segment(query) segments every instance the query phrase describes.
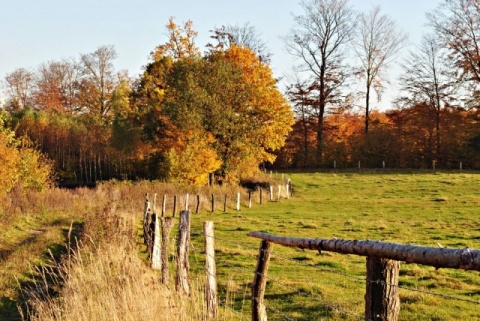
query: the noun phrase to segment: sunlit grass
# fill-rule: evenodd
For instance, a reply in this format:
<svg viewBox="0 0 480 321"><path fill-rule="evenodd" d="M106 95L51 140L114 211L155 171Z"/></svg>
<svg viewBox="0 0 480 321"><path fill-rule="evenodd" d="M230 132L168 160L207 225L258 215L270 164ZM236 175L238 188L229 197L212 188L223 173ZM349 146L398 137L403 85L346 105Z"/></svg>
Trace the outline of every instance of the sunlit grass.
<svg viewBox="0 0 480 321"><path fill-rule="evenodd" d="M217 243L220 280L233 275L237 283L247 284L252 283L259 240L246 237L247 231L261 231L283 236L317 238L367 239L435 247L480 248L480 229L478 219L480 174L472 173L435 173L431 172L419 173L378 172L340 173L326 173L290 174L294 187L294 196L289 200L271 202L265 206L223 214L194 216L193 230L200 228L201 220L214 220ZM284 248L275 244L269 271L272 280L268 283L266 301L285 315L270 310L269 320L283 320L286 316L300 320L358 320L364 314L365 270L365 257ZM477 272L441 269L402 263L400 280L401 310L401 320L475 320L480 318L478 310L480 277ZM201 242L201 237L196 237L193 242ZM456 300L448 297L461 298Z"/></svg>

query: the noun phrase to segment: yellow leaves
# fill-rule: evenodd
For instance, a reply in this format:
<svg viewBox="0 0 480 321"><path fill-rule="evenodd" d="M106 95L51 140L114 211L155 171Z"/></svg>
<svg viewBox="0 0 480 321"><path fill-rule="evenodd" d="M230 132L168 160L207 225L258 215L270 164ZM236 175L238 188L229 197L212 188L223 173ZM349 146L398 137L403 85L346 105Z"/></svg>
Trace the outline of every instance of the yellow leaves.
<svg viewBox="0 0 480 321"><path fill-rule="evenodd" d="M176 147L171 149L168 155L170 166L169 175L171 180L181 183L197 186L201 186L208 183L208 174L213 172L220 168L222 162L218 157L217 152L210 146L214 141L213 136L209 133L200 128L188 130L184 135L184 139L180 141Z"/></svg>
<svg viewBox="0 0 480 321"><path fill-rule="evenodd" d="M175 23L173 17L170 17L168 24L166 26L169 38L168 42L162 45L157 46L156 50L152 54L153 60L158 61L163 57L169 55L176 59L179 59L189 57L196 57L200 56L200 51L195 43L195 39L199 34L193 30L193 23L190 19L184 24L183 28Z"/></svg>
<svg viewBox="0 0 480 321"><path fill-rule="evenodd" d="M0 132L0 163L2 164L0 167L0 195L5 194L13 188L19 177L19 170L17 165L20 161L20 157L15 147L12 147L8 136L4 132Z"/></svg>
<svg viewBox="0 0 480 321"><path fill-rule="evenodd" d="M43 159L39 152L31 148L25 147L21 147L21 145L28 145L28 142L20 144L20 140L14 139L14 132L2 126L5 119L5 115L0 112L0 196L10 191L17 183L21 183L25 187L40 190L49 183L52 169L51 164Z"/></svg>
<svg viewBox="0 0 480 321"><path fill-rule="evenodd" d="M29 148L19 149L20 160L17 164L18 169L19 173L19 179L23 186L23 187L40 191L49 186L52 173L52 163L48 161L43 157L41 153L33 149Z"/></svg>

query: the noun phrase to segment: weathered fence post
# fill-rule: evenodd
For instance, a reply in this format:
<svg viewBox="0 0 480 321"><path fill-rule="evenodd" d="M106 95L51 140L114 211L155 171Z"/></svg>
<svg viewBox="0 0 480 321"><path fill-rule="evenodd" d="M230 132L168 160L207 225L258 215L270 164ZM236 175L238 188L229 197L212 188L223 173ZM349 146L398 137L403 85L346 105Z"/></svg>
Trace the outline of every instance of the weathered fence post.
<svg viewBox="0 0 480 321"><path fill-rule="evenodd" d="M189 253L190 231L190 213L187 209L180 212L179 235L178 239L177 256L177 263L176 286L176 291L184 294L188 296L190 295L189 276Z"/></svg>
<svg viewBox="0 0 480 321"><path fill-rule="evenodd" d="M203 225L205 239L206 271L206 279L205 294L207 313L207 320L217 320L218 312L217 287L216 272L215 251L214 228L214 223L211 221L205 221Z"/></svg>
<svg viewBox="0 0 480 321"><path fill-rule="evenodd" d="M240 192L238 192L237 195L236 206L236 210L239 211L240 211Z"/></svg>
<svg viewBox="0 0 480 321"><path fill-rule="evenodd" d="M186 193L185 200L185 210L187 210L188 212L189 208L189 193Z"/></svg>
<svg viewBox="0 0 480 321"><path fill-rule="evenodd" d="M263 199L262 188L259 188L259 204L262 205Z"/></svg>
<svg viewBox="0 0 480 321"><path fill-rule="evenodd" d="M177 201L177 197L178 196L174 195L173 200L173 217L177 216L176 215L176 209Z"/></svg>
<svg viewBox="0 0 480 321"><path fill-rule="evenodd" d="M462 170L463 169L463 165L461 161L459 164L459 169Z"/></svg>
<svg viewBox="0 0 480 321"><path fill-rule="evenodd" d="M400 304L398 283L400 262L393 260L368 256L366 263L367 267L365 305L365 319L375 321L397 321L400 309Z"/></svg>
<svg viewBox="0 0 480 321"><path fill-rule="evenodd" d="M225 193L224 200L224 207L223 211L226 212L227 210L227 199L228 195L226 194Z"/></svg>
<svg viewBox="0 0 480 321"><path fill-rule="evenodd" d="M196 201L196 209L195 213L197 214L199 213L200 201L200 196L198 193L196 196L197 203Z"/></svg>
<svg viewBox="0 0 480 321"><path fill-rule="evenodd" d="M146 197L144 205L144 210L143 225L144 239L144 243L147 244L149 236L148 235L149 223L149 219L150 203L148 198L149 196L147 192L145 197Z"/></svg>
<svg viewBox="0 0 480 321"><path fill-rule="evenodd" d="M289 199L290 197L290 178L288 178L286 182L285 187L286 198Z"/></svg>
<svg viewBox="0 0 480 321"><path fill-rule="evenodd" d="M250 191L248 191L248 208L251 208L252 206L252 192Z"/></svg>
<svg viewBox="0 0 480 321"><path fill-rule="evenodd" d="M151 243L152 241L151 265L152 268L158 270L162 268L161 263L161 243L160 241L161 237L160 233L159 220L157 214L153 213L155 214L152 214L152 223L154 224L153 229L152 238Z"/></svg>
<svg viewBox="0 0 480 321"><path fill-rule="evenodd" d="M277 201L280 201L282 189L282 187L283 186L279 185L278 186Z"/></svg>
<svg viewBox="0 0 480 321"><path fill-rule="evenodd" d="M273 193L274 195L273 187L274 186L270 185L269 193L270 195L269 194L270 201L273 201L274 198Z"/></svg>
<svg viewBox="0 0 480 321"><path fill-rule="evenodd" d="M212 213L214 212L215 208L215 201L214 194L211 194L211 209Z"/></svg>
<svg viewBox="0 0 480 321"><path fill-rule="evenodd" d="M259 255L256 269L253 282L252 289L252 321L266 321L267 317L266 308L263 301L266 287L267 279L267 274L270 257L271 247L272 249L272 243L262 240L260 244Z"/></svg>
<svg viewBox="0 0 480 321"><path fill-rule="evenodd" d="M358 168L360 171L361 167L361 163L362 162L358 161Z"/></svg>
<svg viewBox="0 0 480 321"><path fill-rule="evenodd" d="M161 269L161 283L168 285L169 283L169 273L168 256L169 240L170 240L169 236L174 224L175 220L171 217L161 217L162 227L162 235L161 256L161 260L162 264Z"/></svg>
<svg viewBox="0 0 480 321"><path fill-rule="evenodd" d="M162 210L161 217L164 217L166 212L166 196L164 193L162 201Z"/></svg>

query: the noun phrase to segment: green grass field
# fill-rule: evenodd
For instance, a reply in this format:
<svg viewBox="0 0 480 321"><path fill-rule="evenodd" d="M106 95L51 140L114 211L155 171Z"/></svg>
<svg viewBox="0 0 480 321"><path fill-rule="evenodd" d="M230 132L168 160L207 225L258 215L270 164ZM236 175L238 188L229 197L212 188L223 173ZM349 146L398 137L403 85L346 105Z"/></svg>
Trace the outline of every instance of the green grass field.
<svg viewBox="0 0 480 321"><path fill-rule="evenodd" d="M419 173L358 172L339 173L288 174L294 185L294 194L292 198L240 210L193 215L192 228L192 266L194 275L203 270L201 223L207 219L215 222L218 278L224 309L234 309L239 320L248 320L250 316L249 286L252 281L260 240L246 236L248 231L261 231L281 236L315 238L367 239L434 247L480 248L480 227L478 223L480 199L480 174L460 172L438 173L429 172ZM365 274L365 257L324 252L305 251L274 245L265 300L270 320L362 320L364 313ZM480 278L478 272L443 269L437 270L431 267L402 263L400 273L401 320L480 320Z"/></svg>

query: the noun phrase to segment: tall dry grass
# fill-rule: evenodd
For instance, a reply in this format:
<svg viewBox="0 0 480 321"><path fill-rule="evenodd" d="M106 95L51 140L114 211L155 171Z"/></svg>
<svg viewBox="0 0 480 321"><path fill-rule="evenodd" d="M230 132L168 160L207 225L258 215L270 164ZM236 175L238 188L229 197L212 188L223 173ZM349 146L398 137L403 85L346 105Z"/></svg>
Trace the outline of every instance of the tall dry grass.
<svg viewBox="0 0 480 321"><path fill-rule="evenodd" d="M38 267L33 271L37 276L36 280L23 290L24 297L27 298L27 308L22 317L26 320L79 320L91 321L110 320L154 320L161 316L161 320L198 320L203 318L203 305L197 291L189 298L180 297L166 286L161 284L158 272L152 270L140 259L136 242L132 231L135 227L135 222L127 212L120 216L114 204L109 204L102 212L97 214L94 222L92 217L88 224L98 224L94 227L89 227L86 231L101 233L102 239L98 241L98 235L91 237L87 233L83 240L77 242L77 247L69 249L69 253L60 261L48 267Z"/></svg>
<svg viewBox="0 0 480 321"><path fill-rule="evenodd" d="M68 233L68 238L65 242L66 252L61 256L56 253L52 255L51 263L32 266L31 274L36 276L30 281L20 280L23 299L19 300L21 315L24 320L148 320L156 319L167 320L204 320L205 314L203 276L191 281L192 295L187 298L177 295L173 285L166 286L161 284L159 272L150 269L143 253L145 249L140 235L143 205L145 193L161 195L178 196L178 210L180 210L186 193L201 195L202 201L201 211L210 210L209 195L233 195L239 191L246 196L247 190L231 186L217 186L212 189L206 187L195 189L180 188L170 184L146 182L135 183L121 182L110 182L101 184L95 189L80 188L73 191L54 188L41 193L33 193L20 190L11 191L10 198L2 200L3 209L0 213L0 225L11 226L26 218L38 222L40 228L46 231L55 224L56 217L62 217L62 225L68 220L74 221L79 230ZM234 320L238 317L234 311L225 306L221 313L219 320ZM25 273L25 267L18 266L15 273ZM24 234L28 236L30 227L26 225ZM39 243L44 249L48 243Z"/></svg>

